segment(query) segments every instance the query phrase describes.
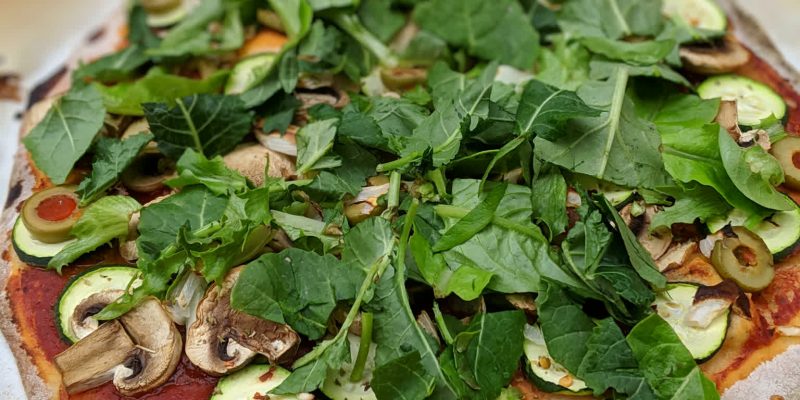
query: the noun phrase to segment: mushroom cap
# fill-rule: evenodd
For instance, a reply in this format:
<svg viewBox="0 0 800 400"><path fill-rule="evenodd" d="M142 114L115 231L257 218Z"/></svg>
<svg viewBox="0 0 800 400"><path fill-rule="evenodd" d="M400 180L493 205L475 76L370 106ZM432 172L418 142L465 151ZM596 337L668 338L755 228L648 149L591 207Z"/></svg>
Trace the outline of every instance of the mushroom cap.
<svg viewBox="0 0 800 400"><path fill-rule="evenodd" d="M76 338L82 339L98 329L100 323L94 316L106 306L116 300L125 293L121 290L105 290L94 294L81 301L70 316L70 327Z"/></svg>
<svg viewBox="0 0 800 400"><path fill-rule="evenodd" d="M268 171L269 177L282 177L287 178L295 175L295 163L292 157L270 150L258 143L250 143L237 146L234 150L223 158L225 165L229 168L235 170L240 173L257 186L263 185L265 178L265 171Z"/></svg>
<svg viewBox="0 0 800 400"><path fill-rule="evenodd" d="M120 393L126 396L131 396L151 390L165 383L172 375L176 369L180 360L183 342L180 334L166 311L157 299L151 297L146 299L134 309L119 318L129 335L137 345L135 350L127 359L122 368L117 369L114 376L114 384Z"/></svg>
<svg viewBox="0 0 800 400"><path fill-rule="evenodd" d="M698 45L682 46L680 49L680 55L685 68L693 72L710 75L726 73L730 72L746 64L750 58L750 53L731 35L726 35L720 45Z"/></svg>
<svg viewBox="0 0 800 400"><path fill-rule="evenodd" d="M653 260L658 260L667 250L672 242L673 235L669 227L659 227L651 232L650 228L653 216L659 211L656 206L646 206L644 213L636 217L631 216L632 204L629 204L620 211L620 215L637 238L642 247L651 254Z"/></svg>
<svg viewBox="0 0 800 400"><path fill-rule="evenodd" d="M221 285L212 284L199 304L196 313L197 318L187 331L186 346L185 351L191 362L204 371L213 375L222 375L243 367L257 354L263 354L273 363L279 362L294 354L300 341L299 336L288 326L259 318L232 309L230 305L230 293L241 271L241 267L236 267L226 276Z"/></svg>

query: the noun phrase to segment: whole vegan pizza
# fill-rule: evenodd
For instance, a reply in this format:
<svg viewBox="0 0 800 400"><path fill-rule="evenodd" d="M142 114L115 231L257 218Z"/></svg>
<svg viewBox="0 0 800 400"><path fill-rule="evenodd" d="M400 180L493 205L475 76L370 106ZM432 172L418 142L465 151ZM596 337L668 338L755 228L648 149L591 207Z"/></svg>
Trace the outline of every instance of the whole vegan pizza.
<svg viewBox="0 0 800 400"><path fill-rule="evenodd" d="M2 222L9 234L0 269L4 285L0 326L15 350L30 399L571 399L719 399L736 383L747 383L755 369L800 342L800 208L800 97L773 51L756 54L734 32L757 32L711 0L222 0L136 0L89 45L95 53L34 91L24 122L15 180ZM797 379L786 372L755 383L763 391Z"/></svg>

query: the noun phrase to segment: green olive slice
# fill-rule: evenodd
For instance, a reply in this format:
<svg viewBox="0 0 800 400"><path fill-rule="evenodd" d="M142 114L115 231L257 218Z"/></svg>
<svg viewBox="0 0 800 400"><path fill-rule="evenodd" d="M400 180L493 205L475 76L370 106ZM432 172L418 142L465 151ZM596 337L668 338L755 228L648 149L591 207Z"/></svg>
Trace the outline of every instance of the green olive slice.
<svg viewBox="0 0 800 400"><path fill-rule="evenodd" d="M182 4L182 0L141 0L141 4L144 9L149 13L155 14L159 14L167 12L172 10L178 7Z"/></svg>
<svg viewBox="0 0 800 400"><path fill-rule="evenodd" d="M65 241L71 237L70 232L80 215L79 204L79 199L75 192L76 186L55 186L36 193L26 200L22 209L22 221L33 237L38 240L45 243L57 243Z"/></svg>
<svg viewBox="0 0 800 400"><path fill-rule="evenodd" d="M774 157L778 160L784 172L785 180L785 185L790 188L796 190L800 190L800 137L786 137L772 145L771 152Z"/></svg>
<svg viewBox="0 0 800 400"><path fill-rule="evenodd" d="M122 183L129 189L136 192L145 193L152 192L163 188L165 181L174 176L174 170L171 164L162 154L145 152L140 155L123 173L121 177Z"/></svg>
<svg viewBox="0 0 800 400"><path fill-rule="evenodd" d="M766 245L760 237L743 227L732 227L733 235L727 236L716 242L711 255L711 261L717 271L722 277L731 279L739 285L744 291L756 292L768 287L774 276L773 257Z"/></svg>

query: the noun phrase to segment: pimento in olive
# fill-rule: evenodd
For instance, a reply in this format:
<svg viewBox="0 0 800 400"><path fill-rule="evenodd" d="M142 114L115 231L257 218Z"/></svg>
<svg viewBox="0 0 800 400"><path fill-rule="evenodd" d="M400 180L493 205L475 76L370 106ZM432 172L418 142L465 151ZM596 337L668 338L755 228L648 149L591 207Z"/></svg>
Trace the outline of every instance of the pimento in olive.
<svg viewBox="0 0 800 400"><path fill-rule="evenodd" d="M59 243L70 238L70 231L80 216L79 199L75 191L75 186L55 186L36 193L25 201L22 208L22 221L33 237L38 240L45 243Z"/></svg>

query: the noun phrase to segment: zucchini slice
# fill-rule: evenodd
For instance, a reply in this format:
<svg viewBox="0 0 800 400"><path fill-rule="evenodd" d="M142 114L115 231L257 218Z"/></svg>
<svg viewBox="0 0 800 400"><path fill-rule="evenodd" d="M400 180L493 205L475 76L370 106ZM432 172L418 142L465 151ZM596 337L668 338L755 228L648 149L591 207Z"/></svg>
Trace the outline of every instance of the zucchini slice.
<svg viewBox="0 0 800 400"><path fill-rule="evenodd" d="M264 53L251 56L240 61L234 66L228 79L225 89L225 94L240 94L256 86L267 77L277 64L279 55L275 53Z"/></svg>
<svg viewBox="0 0 800 400"><path fill-rule="evenodd" d="M73 238L59 243L45 243L35 239L19 217L14 225L12 233L12 245L20 260L29 265L36 266L45 267L51 259L65 247L69 244L77 240Z"/></svg>
<svg viewBox="0 0 800 400"><path fill-rule="evenodd" d="M763 239L770 252L778 258L788 255L800 240L800 208L794 210L778 212L766 218L749 229ZM735 226L742 226L746 225L748 217L745 213L735 208L727 217L710 220L707 224L709 231L713 233L718 231L728 224Z"/></svg>
<svg viewBox="0 0 800 400"><path fill-rule="evenodd" d="M327 376L321 388L322 392L333 400L376 400L376 396L369 384L372 377L372 372L375 367L375 363L374 359L375 355L376 344L372 343L367 357L362 380L353 383L350 379L353 367L352 363L343 364L340 369L329 369ZM351 356L351 360L355 360L357 356L359 347L359 337L352 334L348 334Z"/></svg>
<svg viewBox="0 0 800 400"><path fill-rule="evenodd" d="M727 27L727 17L721 7L713 0L664 0L662 7L663 14L670 17L676 17L681 19L688 25L694 28L713 31L719 31L724 32Z"/></svg>
<svg viewBox="0 0 800 400"><path fill-rule="evenodd" d="M568 394L586 394L591 393L584 381L575 377L567 371L564 367L553 360L548 351L541 329L538 325L525 325L524 353L526 362L525 369L529 377L538 388L544 391L551 392L556 392Z"/></svg>
<svg viewBox="0 0 800 400"><path fill-rule="evenodd" d="M80 339L73 330L71 323L71 318L76 309L84 300L97 293L109 290L125 290L129 284L137 275L138 269L126 266L117 265L115 266L104 266L87 270L73 277L64 289L59 297L56 309L56 318L58 329L62 336L72 343L76 342Z"/></svg>
<svg viewBox="0 0 800 400"><path fill-rule="evenodd" d="M220 379L215 388L210 400L235 400L256 399L287 400L313 399L315 397L309 394L297 395L280 395L268 394L290 376L290 372L280 367L266 364L254 364L248 366L241 370Z"/></svg>
<svg viewBox="0 0 800 400"><path fill-rule="evenodd" d="M735 75L722 75L707 79L697 88L698 94L705 99L720 98L724 100L737 100L738 121L740 125L751 126L756 126L763 120L773 115L779 120L784 118L786 114L786 105L783 99L769 86L746 77Z"/></svg>
<svg viewBox="0 0 800 400"><path fill-rule="evenodd" d="M689 326L686 321L686 317L692 306L699 286L694 284L683 283L667 285L667 290L657 295L653 304L658 314L671 326L682 342L687 348L695 359L700 360L706 359L713 355L722 345L728 329L730 309L712 320L708 326L704 328Z"/></svg>

